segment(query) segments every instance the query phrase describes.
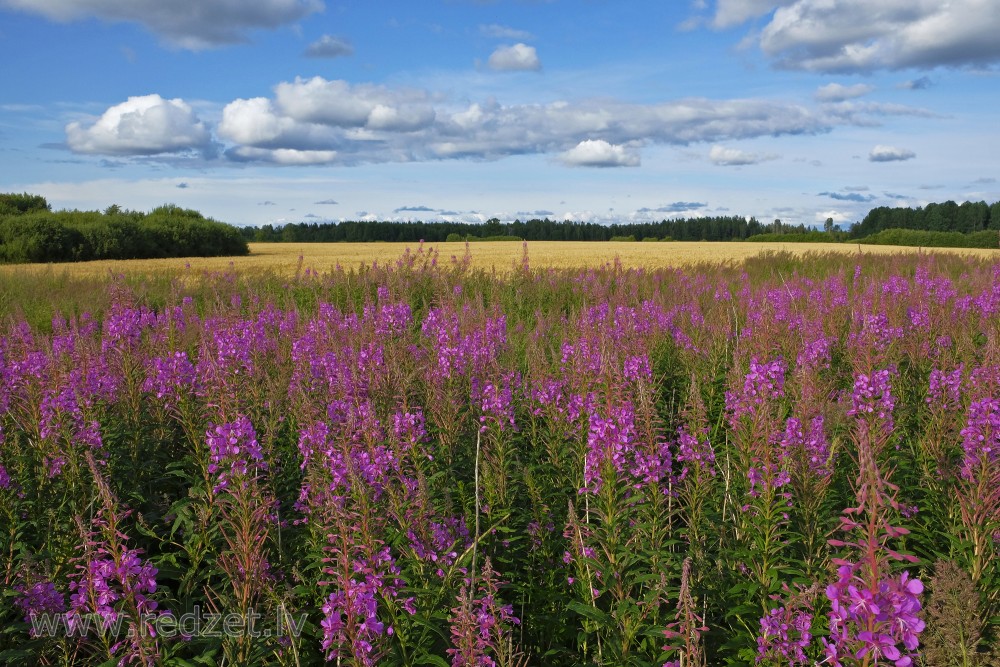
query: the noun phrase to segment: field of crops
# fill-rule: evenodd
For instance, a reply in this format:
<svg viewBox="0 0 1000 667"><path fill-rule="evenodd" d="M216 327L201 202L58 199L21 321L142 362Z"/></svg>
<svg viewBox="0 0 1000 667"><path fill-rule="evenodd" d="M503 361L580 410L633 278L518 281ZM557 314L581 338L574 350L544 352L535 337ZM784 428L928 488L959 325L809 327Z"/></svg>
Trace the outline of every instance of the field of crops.
<svg viewBox="0 0 1000 667"><path fill-rule="evenodd" d="M500 262L503 272L478 269L493 243L439 252L416 249L358 270L360 260L303 259L297 270L267 272L236 265L137 275L7 269L0 281L0 664L313 665L723 665L966 666L998 664L1000 497L1000 264L994 255L776 253L729 262L632 265L627 248L664 252L693 244L614 244L606 263L579 269L554 268L517 252Z"/></svg>
<svg viewBox="0 0 1000 667"><path fill-rule="evenodd" d="M241 272L266 270L287 273L307 269L324 272L339 267L353 269L374 264L395 264L405 252L421 252L417 244L379 243L250 243L250 256L177 259L160 259L0 266L0 276L14 272L66 272L75 277L139 272L174 273L235 270ZM922 251L912 247L820 243L676 242L666 243L616 242L529 242L528 249L532 263L538 267L565 269L593 267L617 261L627 268L663 269L707 263L739 262L756 256L763 252L785 252L797 255L821 252L845 254L908 254ZM434 252L438 262L448 266L464 260L469 249L467 262L472 268L507 272L521 265L525 245L520 242L484 242L468 245L461 243L436 243L423 246L425 253ZM982 258L997 257L997 250L953 248L935 251Z"/></svg>

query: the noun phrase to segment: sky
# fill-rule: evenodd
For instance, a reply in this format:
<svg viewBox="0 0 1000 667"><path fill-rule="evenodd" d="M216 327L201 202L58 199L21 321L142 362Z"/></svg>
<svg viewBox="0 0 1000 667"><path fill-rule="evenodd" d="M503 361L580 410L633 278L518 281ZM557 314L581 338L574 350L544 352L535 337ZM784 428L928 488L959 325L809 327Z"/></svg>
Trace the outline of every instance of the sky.
<svg viewBox="0 0 1000 667"><path fill-rule="evenodd" d="M819 227L829 218L846 227L876 206L922 206L934 201L1000 201L1000 0L354 0L0 0L0 191L42 194L55 209L101 210L112 204L144 212L169 202L239 226L371 219L480 221L542 218L600 222L654 221L680 217L736 215Z"/></svg>

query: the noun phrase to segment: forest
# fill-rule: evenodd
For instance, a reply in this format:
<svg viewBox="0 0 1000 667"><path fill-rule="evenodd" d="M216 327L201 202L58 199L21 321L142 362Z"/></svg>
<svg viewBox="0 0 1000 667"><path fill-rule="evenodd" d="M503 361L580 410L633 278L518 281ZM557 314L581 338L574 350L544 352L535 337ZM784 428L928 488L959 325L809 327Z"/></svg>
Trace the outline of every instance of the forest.
<svg viewBox="0 0 1000 667"><path fill-rule="evenodd" d="M714 216L663 220L655 222L605 224L565 220L537 219L507 222L494 218L482 223L439 221L352 221L253 226L242 227L243 238L252 242L415 242L422 239L428 242L493 239L539 241L601 241L624 240L729 241L749 240L795 242L858 242L872 236L871 243L886 243L887 237L906 245L993 247L997 245L995 236L980 234L988 230L1000 230L1000 203L966 202L961 205L948 201L915 208L877 207L844 232L829 218L821 231L803 224L792 225L777 219L769 223L741 216ZM875 236L888 229L906 229L933 233L913 236L896 234ZM935 233L951 233L945 237Z"/></svg>
<svg viewBox="0 0 1000 667"><path fill-rule="evenodd" d="M531 241L606 241L632 236L636 241L649 238L685 241L720 241L743 240L755 235L768 232L804 233L809 230L803 225L794 226L782 224L780 220L765 224L752 217L734 216L721 216L670 220L657 222L606 224L545 219L505 222L493 218L483 223L428 221L403 222L399 221L355 221L287 224L282 226L243 227L244 239L256 242L368 242L375 241L400 242L463 240L470 236L475 240L496 237L511 237Z"/></svg>
<svg viewBox="0 0 1000 667"><path fill-rule="evenodd" d="M200 212L169 204L158 207L147 213L128 210L112 204L103 211L52 211L51 206L42 195L25 194L0 194L0 263L79 261L105 259L139 259L179 257L244 255L250 252L237 227L204 217Z"/></svg>

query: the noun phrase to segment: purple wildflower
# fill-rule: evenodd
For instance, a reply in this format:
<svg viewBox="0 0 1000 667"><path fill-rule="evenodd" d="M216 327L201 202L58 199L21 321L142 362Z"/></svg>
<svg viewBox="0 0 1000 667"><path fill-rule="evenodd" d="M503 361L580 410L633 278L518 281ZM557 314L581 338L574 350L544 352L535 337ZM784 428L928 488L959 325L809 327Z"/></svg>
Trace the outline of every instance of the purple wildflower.
<svg viewBox="0 0 1000 667"><path fill-rule="evenodd" d="M991 463L1000 458L1000 400L993 397L971 402L967 415L966 426L960 431L964 453L962 472L963 479L972 479L975 467L981 462Z"/></svg>
<svg viewBox="0 0 1000 667"><path fill-rule="evenodd" d="M206 440L210 450L210 462L208 468L209 473L218 475L214 492L226 489L231 477L244 478L249 474L251 464L258 469L267 469L263 453L250 420L244 416L240 416L236 421L219 425L211 425L206 434Z"/></svg>

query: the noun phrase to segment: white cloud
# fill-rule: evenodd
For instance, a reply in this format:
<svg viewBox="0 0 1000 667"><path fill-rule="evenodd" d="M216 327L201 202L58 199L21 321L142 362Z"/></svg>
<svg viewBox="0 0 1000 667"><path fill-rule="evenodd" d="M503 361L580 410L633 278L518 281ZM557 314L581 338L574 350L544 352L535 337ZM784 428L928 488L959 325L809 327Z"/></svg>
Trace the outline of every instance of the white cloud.
<svg viewBox="0 0 1000 667"><path fill-rule="evenodd" d="M724 147L720 145L715 145L710 149L709 158L714 164L721 166L739 166L755 164L764 161L776 159L776 156L768 154L760 154L747 152L737 149Z"/></svg>
<svg viewBox="0 0 1000 667"><path fill-rule="evenodd" d="M828 211L824 211L816 212L814 220L818 223L825 222L828 218L832 218L835 224L839 224L847 222L852 220L852 216L850 214L835 210L830 210Z"/></svg>
<svg viewBox="0 0 1000 667"><path fill-rule="evenodd" d="M0 6L41 15L53 20L68 21L95 17L105 20L137 23L171 43L184 48L195 49L247 41L247 32L256 29L271 29L297 21L309 14L323 9L323 0L255 0L251 3L231 0L134 0L0 0Z"/></svg>
<svg viewBox="0 0 1000 667"><path fill-rule="evenodd" d="M743 23L750 19L770 13L777 7L791 4L795 0L718 0L716 11L713 21L713 25L718 28L729 28Z"/></svg>
<svg viewBox="0 0 1000 667"><path fill-rule="evenodd" d="M567 164L638 164L638 147L652 145L720 144L709 155L717 165L748 164L777 157L724 148L725 143L762 137L821 134L840 126L873 126L886 116L928 114L907 106L851 101L821 104L818 108L761 99L714 100L694 97L651 104L636 104L607 99L504 105L493 99L459 106L445 95L426 90L312 78L279 83L271 97L238 98L225 106L215 131L219 141L225 142L225 155L236 161L259 161L282 164L355 164L460 159L492 160L514 155L542 154L562 158ZM215 148L209 128L180 100L166 101L151 95L109 109L100 121L86 126L76 122L67 127L67 143L76 151L114 155L153 154L193 148Z"/></svg>
<svg viewBox="0 0 1000 667"><path fill-rule="evenodd" d="M542 67L535 48L522 43L518 43L511 46L500 46L490 56L488 62L490 68L497 71L537 71Z"/></svg>
<svg viewBox="0 0 1000 667"><path fill-rule="evenodd" d="M871 151L869 155L869 161L876 162L905 161L915 157L915 153L907 149L884 145L876 145Z"/></svg>
<svg viewBox="0 0 1000 667"><path fill-rule="evenodd" d="M638 154L624 146L611 144L603 140L584 140L562 155L562 161L569 166L608 167L637 166L641 163Z"/></svg>
<svg viewBox="0 0 1000 667"><path fill-rule="evenodd" d="M276 113L270 100L259 97L250 99L238 99L228 104L223 110L223 116L218 128L220 136L236 143L252 145L264 145L280 140L288 141L289 136L297 132L297 125L294 120Z"/></svg>
<svg viewBox="0 0 1000 667"><path fill-rule="evenodd" d="M305 166L327 164L337 161L338 156L337 151L325 150L275 149L265 149L246 146L239 146L228 153L234 160L243 161L265 162L285 166Z"/></svg>
<svg viewBox="0 0 1000 667"><path fill-rule="evenodd" d="M317 76L307 80L298 78L293 82L280 83L275 89L275 102L280 111L296 121L348 128L365 128L377 130L413 131L434 122L435 114L426 91L394 89L368 84L353 85L341 80L330 81Z"/></svg>
<svg viewBox="0 0 1000 667"><path fill-rule="evenodd" d="M330 35L323 35L320 39L310 44L304 51L305 56L313 58L333 58L352 55L354 51L353 47L350 42L342 38Z"/></svg>
<svg viewBox="0 0 1000 667"><path fill-rule="evenodd" d="M856 84L847 86L837 83L831 83L826 85L819 87L814 95L816 99L822 102L838 102L863 96L873 91L875 86L864 84Z"/></svg>
<svg viewBox="0 0 1000 667"><path fill-rule="evenodd" d="M493 38L502 39L516 40L521 42L534 40L535 36L529 32L494 23L481 25L479 27L480 32L485 35Z"/></svg>
<svg viewBox="0 0 1000 667"><path fill-rule="evenodd" d="M934 68L940 66L983 66L1000 62L1000 40L995 38L1000 30L1000 15L995 0L878 0L797 0L792 4L779 8L761 32L759 42L763 51L781 67L820 72L866 72L878 69Z"/></svg>
<svg viewBox="0 0 1000 667"><path fill-rule="evenodd" d="M76 153L113 155L151 155L183 151L194 149L205 150L211 146L211 136L207 127L194 113L191 107L181 99L166 100L155 94L145 96L129 97L126 102L110 107L96 121L89 125L78 122L69 123L65 128L68 146Z"/></svg>

